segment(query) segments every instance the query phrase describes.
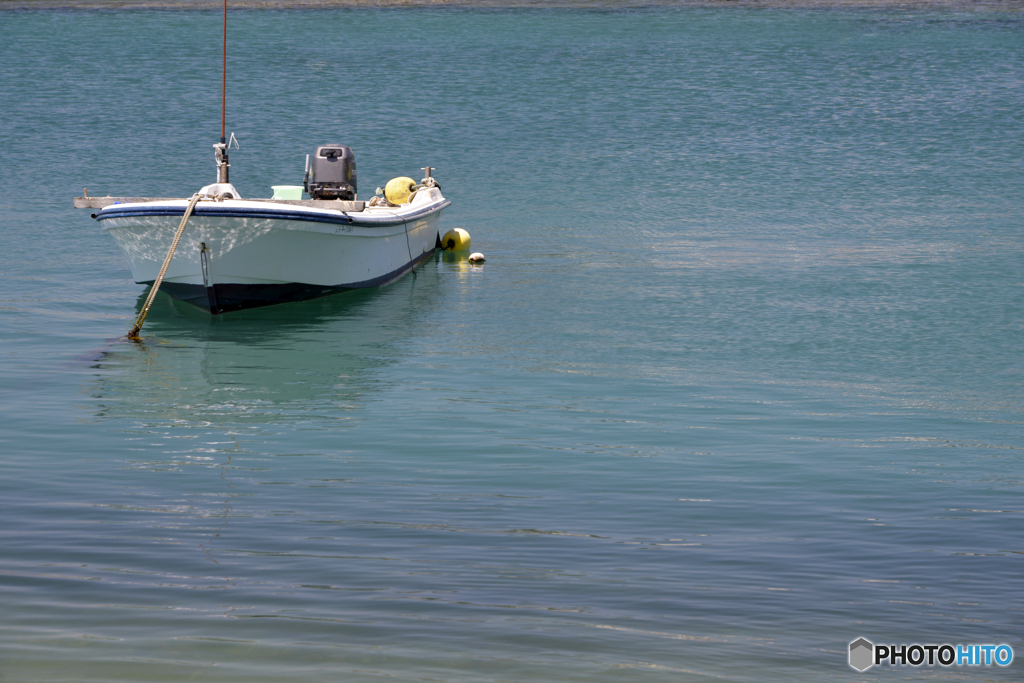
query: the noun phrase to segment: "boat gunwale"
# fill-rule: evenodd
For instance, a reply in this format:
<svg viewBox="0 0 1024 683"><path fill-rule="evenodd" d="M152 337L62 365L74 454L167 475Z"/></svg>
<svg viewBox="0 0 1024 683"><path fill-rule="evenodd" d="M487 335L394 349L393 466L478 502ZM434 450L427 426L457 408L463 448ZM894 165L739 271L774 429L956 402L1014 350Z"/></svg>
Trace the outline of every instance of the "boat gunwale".
<svg viewBox="0 0 1024 683"><path fill-rule="evenodd" d="M388 227L404 224L450 207L450 200L443 199L406 214L395 212L402 207L374 207L358 212L348 212L336 209L305 208L301 209L284 205L279 209L272 206L240 206L234 205L248 200L227 200L214 206L198 204L192 214L197 217L218 218L250 218L301 221L317 223L338 224L369 228ZM184 200L171 200L176 203L181 202L182 206L174 206L169 203L153 203L117 204L106 207L94 215L97 221L109 219L148 216L183 216L186 208ZM368 212L379 213L384 215L364 215Z"/></svg>

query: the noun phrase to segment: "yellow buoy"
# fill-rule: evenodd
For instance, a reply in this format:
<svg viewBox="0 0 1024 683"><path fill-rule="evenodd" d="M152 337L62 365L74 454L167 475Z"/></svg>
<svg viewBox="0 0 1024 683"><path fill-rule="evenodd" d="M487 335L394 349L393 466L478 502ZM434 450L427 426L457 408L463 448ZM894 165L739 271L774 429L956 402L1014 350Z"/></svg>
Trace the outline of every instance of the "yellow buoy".
<svg viewBox="0 0 1024 683"><path fill-rule="evenodd" d="M462 251L469 250L471 243L471 238L468 232L462 229L454 228L445 233L441 240L443 249L450 251Z"/></svg>
<svg viewBox="0 0 1024 683"><path fill-rule="evenodd" d="M396 205L404 204L408 202L411 195L416 188L416 183L412 178L406 177L396 177L389 181L384 190L385 196L389 203Z"/></svg>

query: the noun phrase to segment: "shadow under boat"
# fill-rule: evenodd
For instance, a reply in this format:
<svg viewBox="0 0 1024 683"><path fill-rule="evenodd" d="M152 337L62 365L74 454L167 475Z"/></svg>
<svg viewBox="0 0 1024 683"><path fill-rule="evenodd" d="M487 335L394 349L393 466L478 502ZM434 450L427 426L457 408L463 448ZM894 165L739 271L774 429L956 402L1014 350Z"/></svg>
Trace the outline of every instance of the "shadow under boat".
<svg viewBox="0 0 1024 683"><path fill-rule="evenodd" d="M161 291L157 296L147 318L147 336L166 336L178 339L197 339L205 341L228 341L239 344L262 344L303 334L322 334L328 328L333 333L355 333L356 329L335 329L340 321L376 317L383 321L392 321L417 315L432 306L439 295L437 271L442 258L439 253L419 264L416 275L379 287L363 289L344 289L320 298L297 300L282 306L256 306L231 311L230 315L211 316L205 307ZM149 292L148 288L138 296L135 306L136 316L141 311Z"/></svg>
<svg viewBox="0 0 1024 683"><path fill-rule="evenodd" d="M116 344L102 353L91 366L97 371L88 393L96 400L94 415L102 418L117 417L158 422L262 424L305 419L318 412L336 416L362 408L370 396L385 388L379 371L399 361L405 352L402 343L414 335L414 330L434 316L440 303L437 260L426 262L417 274L382 288L355 290L312 300L277 306L247 309L215 317L191 305L159 294L150 312L145 335L139 343ZM142 307L145 296L140 296L136 307Z"/></svg>

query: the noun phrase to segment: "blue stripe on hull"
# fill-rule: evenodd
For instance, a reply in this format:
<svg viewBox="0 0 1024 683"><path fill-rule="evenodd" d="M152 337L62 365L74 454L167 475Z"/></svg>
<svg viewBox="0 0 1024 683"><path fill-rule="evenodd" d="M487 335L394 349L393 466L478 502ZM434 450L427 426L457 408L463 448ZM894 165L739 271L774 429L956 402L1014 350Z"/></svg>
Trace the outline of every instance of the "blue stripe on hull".
<svg viewBox="0 0 1024 683"><path fill-rule="evenodd" d="M354 219L346 215L340 216L298 212L275 211L207 209L198 207L192 214L199 217L224 217L290 220L349 225L354 223ZM97 220L104 220L114 218L154 216L184 216L184 209L157 207L159 208L144 208L110 211L98 215ZM403 221L397 221L398 225Z"/></svg>
<svg viewBox="0 0 1024 683"><path fill-rule="evenodd" d="M309 300L348 290L374 287L386 284L400 277L420 263L434 255L435 250L431 250L391 272L369 280L332 286L313 285L304 283L256 284L217 283L208 290L204 285L168 282L162 284L161 289L173 298L210 311L214 315L221 313L290 302ZM152 285L151 281L139 284Z"/></svg>
<svg viewBox="0 0 1024 683"><path fill-rule="evenodd" d="M395 225L401 225L447 207L450 203L446 202L443 206L431 206L419 211L393 219L364 221L350 215L332 215L292 210L211 207L199 205L195 209L193 215L201 217L270 219L300 221L318 223L352 225L358 227L389 227ZM114 218L158 216L183 216L185 208L150 206L121 209L105 209L95 216L98 221Z"/></svg>

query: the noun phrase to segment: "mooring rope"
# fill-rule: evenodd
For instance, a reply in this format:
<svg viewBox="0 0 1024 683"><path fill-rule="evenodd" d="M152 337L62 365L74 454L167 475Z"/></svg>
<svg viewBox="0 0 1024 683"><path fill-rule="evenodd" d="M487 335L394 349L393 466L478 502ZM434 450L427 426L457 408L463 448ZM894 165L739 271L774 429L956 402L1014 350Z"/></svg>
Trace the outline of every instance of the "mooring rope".
<svg viewBox="0 0 1024 683"><path fill-rule="evenodd" d="M401 218L403 222L403 227L407 243L407 248L410 259L410 264L414 259L411 250L411 246L408 228L408 219L394 212L388 212L392 215L398 218ZM416 274L415 267L413 266L411 270L415 277Z"/></svg>
<svg viewBox="0 0 1024 683"><path fill-rule="evenodd" d="M152 303L162 283L163 279L181 238L185 227L195 207L202 195L196 192L190 200L161 269L152 287L144 305L133 327L126 337L134 340L139 339L139 333L150 309Z"/></svg>
<svg viewBox="0 0 1024 683"><path fill-rule="evenodd" d="M408 221L403 217L403 227L404 227L407 244L407 247L410 259L410 264L414 259L412 255L408 227ZM411 269L414 275L416 275L415 267L413 266Z"/></svg>

